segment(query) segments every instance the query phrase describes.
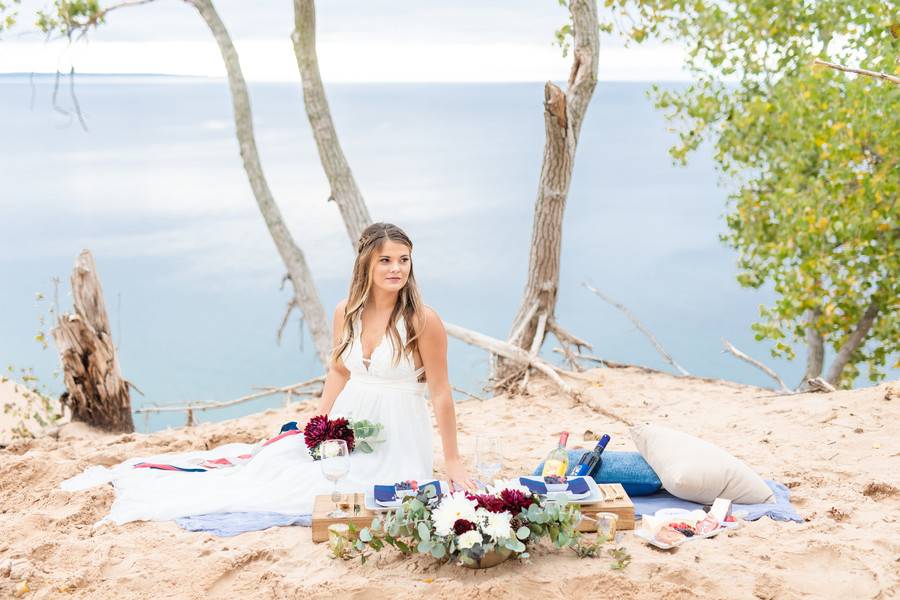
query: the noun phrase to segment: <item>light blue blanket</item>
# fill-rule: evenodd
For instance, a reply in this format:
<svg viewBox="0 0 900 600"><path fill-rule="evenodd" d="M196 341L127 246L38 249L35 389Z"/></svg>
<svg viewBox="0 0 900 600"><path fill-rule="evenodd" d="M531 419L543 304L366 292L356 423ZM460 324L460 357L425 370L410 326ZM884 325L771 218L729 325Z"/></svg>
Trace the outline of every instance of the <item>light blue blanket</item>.
<svg viewBox="0 0 900 600"><path fill-rule="evenodd" d="M803 522L804 520L790 503L788 488L782 484L771 480L764 481L775 495L775 503L769 504L733 504L732 513L745 512L744 519L750 521L757 520L766 515L776 521L786 521ZM652 495L632 498L636 516L645 514L652 515L658 510L665 508L684 508L690 510L701 509L703 505L678 498L664 491Z"/></svg>
<svg viewBox="0 0 900 600"><path fill-rule="evenodd" d="M284 526L297 525L311 527L311 515L294 515L271 512L223 512L183 517L175 520L181 527L190 531L202 531L225 537L237 535L244 532L261 530L277 526Z"/></svg>
<svg viewBox="0 0 900 600"><path fill-rule="evenodd" d="M185 517L175 520L181 527L190 531L202 531L225 537L237 535L244 532L263 530L271 527L297 525L311 527L311 514L296 515L268 512L224 512ZM800 522L804 521L789 501L789 491L783 484L766 479L766 483L773 491L777 502L770 504L733 504L733 512L743 511L745 520L754 521L766 515L776 521L789 521ZM695 503L680 499L666 492L660 492L652 495L632 498L636 516L654 513L661 508L684 508L690 510L702 508L701 504Z"/></svg>

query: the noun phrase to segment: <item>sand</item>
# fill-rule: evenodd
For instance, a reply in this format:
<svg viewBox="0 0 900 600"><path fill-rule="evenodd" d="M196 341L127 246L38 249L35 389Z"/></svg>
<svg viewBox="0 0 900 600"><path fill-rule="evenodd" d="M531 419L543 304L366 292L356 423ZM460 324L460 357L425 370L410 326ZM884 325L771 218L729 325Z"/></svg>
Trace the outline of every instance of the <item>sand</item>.
<svg viewBox="0 0 900 600"><path fill-rule="evenodd" d="M756 468L761 475L787 483L806 523L777 523L765 518L736 530L665 553L625 532L618 541L634 558L624 571L612 571L609 557L579 559L571 552L538 547L528 565L512 560L486 571L473 571L423 558L406 559L388 550L364 565L328 558L326 545L312 544L309 528L287 527L226 538L184 531L172 522L146 522L92 527L107 511L114 494L110 486L70 494L57 489L59 482L94 464L111 465L134 455L208 448L231 441L252 442L278 431L281 422L308 419L314 412L313 404L300 404L239 419L149 434L108 435L75 423L62 427L57 435L15 444L0 452L0 597L42 598L441 598L460 593L472 598L854 598L894 598L900 587L900 383L836 393L775 396L771 391L725 382L677 377L634 369L592 370L592 382L573 382L585 390L587 405L574 406L546 381L534 380L529 396L466 401L458 404L460 447L471 457L476 431L490 431L503 437L507 475L528 471L553 445L560 429L573 430L570 445L591 445L581 440L585 429L612 434L611 449L633 449L626 426L601 415L601 407L636 422L653 421L699 435L727 449Z"/></svg>

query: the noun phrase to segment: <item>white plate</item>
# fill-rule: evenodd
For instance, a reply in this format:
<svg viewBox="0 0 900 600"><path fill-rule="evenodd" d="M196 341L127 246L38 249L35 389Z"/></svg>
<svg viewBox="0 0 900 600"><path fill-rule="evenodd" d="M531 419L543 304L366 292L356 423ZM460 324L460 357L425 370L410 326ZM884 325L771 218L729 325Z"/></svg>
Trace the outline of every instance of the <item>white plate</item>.
<svg viewBox="0 0 900 600"><path fill-rule="evenodd" d="M580 504L590 504L602 501L603 497L595 481L590 477L580 476L588 483L589 491L582 494L574 494L568 491L556 492L551 492L548 487L547 497L552 500L564 500L571 503ZM523 478L543 483L543 479L539 476L522 476ZM569 479L574 479L578 477L573 477Z"/></svg>
<svg viewBox="0 0 900 600"><path fill-rule="evenodd" d="M635 530L634 533L639 538L643 539L653 546L666 550L671 549L698 539L704 539L716 536L723 531L729 529L735 529L739 527L739 523L728 523L722 522L719 527L711 532L704 534L696 534L690 537L686 537L674 544L666 544L655 539L646 529L640 528Z"/></svg>
<svg viewBox="0 0 900 600"><path fill-rule="evenodd" d="M370 486L365 493L364 505L366 509L376 512L384 512L396 509L402 505L402 496L392 502L381 503L374 498L374 490L372 486ZM441 479L440 484L442 490L448 489L449 484Z"/></svg>

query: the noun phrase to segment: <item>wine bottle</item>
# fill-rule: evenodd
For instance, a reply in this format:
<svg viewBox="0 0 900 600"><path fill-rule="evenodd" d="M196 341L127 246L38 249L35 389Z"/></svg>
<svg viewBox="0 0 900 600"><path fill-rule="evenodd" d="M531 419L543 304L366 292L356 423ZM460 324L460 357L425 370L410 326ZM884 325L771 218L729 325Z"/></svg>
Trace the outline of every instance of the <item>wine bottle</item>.
<svg viewBox="0 0 900 600"><path fill-rule="evenodd" d="M573 470L572 476L592 476L598 472L602 464L602 454L611 438L608 434L602 435L595 448L591 451L584 454Z"/></svg>
<svg viewBox="0 0 900 600"><path fill-rule="evenodd" d="M551 451L547 456L545 460L541 476L545 477L550 475L565 476L568 468L568 455L566 449L567 440L569 435L569 431L563 431L560 436L558 447Z"/></svg>

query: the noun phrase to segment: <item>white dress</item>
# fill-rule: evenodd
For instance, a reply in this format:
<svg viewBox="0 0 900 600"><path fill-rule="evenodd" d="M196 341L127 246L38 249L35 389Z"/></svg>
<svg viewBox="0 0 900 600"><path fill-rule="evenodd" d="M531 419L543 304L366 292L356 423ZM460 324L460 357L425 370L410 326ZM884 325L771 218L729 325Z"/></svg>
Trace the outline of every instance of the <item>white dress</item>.
<svg viewBox="0 0 900 600"><path fill-rule="evenodd" d="M61 484L62 489L73 491L111 482L117 494L106 520L122 523L138 520L169 520L185 516L214 513L267 511L298 515L311 513L315 495L330 494L333 485L321 475L320 464L309 456L302 434L287 436L263 447L259 444L228 444L212 450L134 458L111 468L93 467ZM383 425L383 443L377 444L372 454L352 452L350 473L338 485L340 491L367 491L374 483L390 483L410 479L427 480L433 476L432 424L424 396L425 384L417 381L423 369L416 370L410 358L403 357L398 365L392 365L392 342L387 334L374 350L368 368L363 361L359 332L361 328L357 321L355 339L343 356L351 377L335 401L330 417L344 416L355 420L366 419ZM180 472L133 467L140 462L157 463L192 468L208 460L254 454L250 460L236 466L202 472ZM404 339L402 320L397 325Z"/></svg>

